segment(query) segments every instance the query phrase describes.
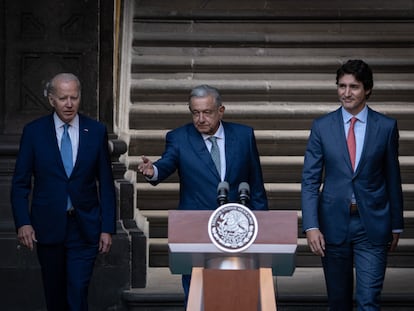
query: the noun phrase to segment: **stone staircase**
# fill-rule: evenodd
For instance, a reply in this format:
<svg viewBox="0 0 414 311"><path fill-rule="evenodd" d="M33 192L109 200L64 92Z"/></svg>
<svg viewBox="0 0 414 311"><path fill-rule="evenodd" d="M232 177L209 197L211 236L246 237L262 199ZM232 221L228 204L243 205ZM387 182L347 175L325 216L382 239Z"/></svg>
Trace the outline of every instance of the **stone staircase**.
<svg viewBox="0 0 414 311"><path fill-rule="evenodd" d="M276 210L295 210L299 214L297 264L299 274L293 278L296 285L312 283L315 275L323 287L319 259L310 253L301 230L300 187L303 156L312 120L339 107L336 96L335 73L341 63L351 58L361 58L371 65L374 72L374 90L369 102L370 107L396 118L400 128L400 158L403 182L406 228L402 235L399 250L389 256L389 267L399 273L390 273L388 282L398 282L400 275L414 275L414 47L414 13L409 0L390 7L387 1L379 1L362 8L356 3L343 4L299 1L298 6L276 3L260 6L262 2L239 1L233 2L206 1L203 8L195 1L178 0L168 3L134 1L126 10L132 10L132 43L128 57L130 61L130 99L119 109L128 113L125 128L121 128L122 135L129 143L128 155L124 159L129 169L129 177L136 182L137 219L142 219L149 239L148 282L147 287L126 292L125 297L130 310L182 310L180 283L165 270L168 265L167 230L167 211L176 208L178 200L178 177L174 175L156 187L147 184L141 176L136 176L135 171L142 153L155 160L163 153L166 131L191 121L187 103L188 94L193 86L206 83L216 87L221 91L226 109L224 120L252 125L255 131L270 208ZM280 298L285 310L317 310L327 304L323 288L317 294L292 286ZM384 299L391 310L407 310L414 307L414 286L410 285L402 295L392 290L384 294ZM151 276L165 280L152 286ZM300 307L292 307L300 295ZM151 303L148 295L155 291L155 297ZM164 288L162 283L171 284Z"/></svg>

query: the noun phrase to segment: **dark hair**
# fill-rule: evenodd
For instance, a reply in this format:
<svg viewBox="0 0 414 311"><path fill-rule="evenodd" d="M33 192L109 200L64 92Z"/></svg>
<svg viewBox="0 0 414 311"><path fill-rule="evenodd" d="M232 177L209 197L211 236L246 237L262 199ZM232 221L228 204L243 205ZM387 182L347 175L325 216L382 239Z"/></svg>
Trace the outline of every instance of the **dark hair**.
<svg viewBox="0 0 414 311"><path fill-rule="evenodd" d="M361 60L349 60L344 64L337 70L336 79L336 84L338 84L339 79L346 74L350 74L354 76L356 80L363 84L365 90L370 90L370 92L366 95L366 99L368 99L372 92L373 86L374 85L373 80L373 76L372 71L368 64Z"/></svg>
<svg viewBox="0 0 414 311"><path fill-rule="evenodd" d="M218 89L215 88L208 85L199 85L192 89L192 90L189 97L189 103L191 103L191 99L194 97L200 97L213 96L214 99L217 106L218 107L222 105L222 101L221 96L218 90Z"/></svg>

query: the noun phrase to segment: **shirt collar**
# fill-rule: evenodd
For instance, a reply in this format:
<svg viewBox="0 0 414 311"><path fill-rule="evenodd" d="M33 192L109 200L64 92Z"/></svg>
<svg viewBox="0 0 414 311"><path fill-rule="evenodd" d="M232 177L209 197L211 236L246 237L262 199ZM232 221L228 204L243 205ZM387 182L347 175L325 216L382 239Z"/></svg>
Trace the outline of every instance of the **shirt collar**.
<svg viewBox="0 0 414 311"><path fill-rule="evenodd" d="M53 115L53 117L55 126L55 130L56 129L62 128L65 123L60 119L56 113L55 111ZM79 128L79 117L77 113L76 115L69 124L74 128Z"/></svg>
<svg viewBox="0 0 414 311"><path fill-rule="evenodd" d="M368 107L366 104L365 107L356 115L355 116L351 114L342 107L341 109L342 111L343 122L346 123L348 123L352 117L356 117L358 120L359 121L366 124L368 112Z"/></svg>
<svg viewBox="0 0 414 311"><path fill-rule="evenodd" d="M214 136L220 139L224 139L224 129L222 124L221 121L219 127L214 135L212 135L202 134L203 139L206 140L210 137L213 136Z"/></svg>

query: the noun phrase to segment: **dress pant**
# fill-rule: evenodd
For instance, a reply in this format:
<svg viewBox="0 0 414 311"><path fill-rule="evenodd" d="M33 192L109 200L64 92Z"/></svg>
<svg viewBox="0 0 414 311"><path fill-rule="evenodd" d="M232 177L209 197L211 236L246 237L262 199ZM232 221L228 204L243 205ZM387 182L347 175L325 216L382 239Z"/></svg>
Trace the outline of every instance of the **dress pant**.
<svg viewBox="0 0 414 311"><path fill-rule="evenodd" d="M362 225L361 220L358 213L353 213L350 220L348 236L346 242L340 245L326 245L325 257L322 258L322 261L327 289L329 306L329 310L334 311L353 311L353 305L354 265L355 267L355 298L358 311L369 311L380 310L380 297L384 279L387 261L387 245L373 245L367 238L366 232Z"/></svg>
<svg viewBox="0 0 414 311"><path fill-rule="evenodd" d="M191 274L189 275L182 275L182 283L184 294L184 303L185 311L187 308L188 301L189 295L190 286L191 280Z"/></svg>
<svg viewBox="0 0 414 311"><path fill-rule="evenodd" d="M93 270L94 263L98 252L98 245L88 243L82 236L78 227L75 216L68 216L66 239L64 243L51 245L41 244L37 244L37 251L39 262L41 267L44 290L47 308L48 311L88 311L88 289Z"/></svg>

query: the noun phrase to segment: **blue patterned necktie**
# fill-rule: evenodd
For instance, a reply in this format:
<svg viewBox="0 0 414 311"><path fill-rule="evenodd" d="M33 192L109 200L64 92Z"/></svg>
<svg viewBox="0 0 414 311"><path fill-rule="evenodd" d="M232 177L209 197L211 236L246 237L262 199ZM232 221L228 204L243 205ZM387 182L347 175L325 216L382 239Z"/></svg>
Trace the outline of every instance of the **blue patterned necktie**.
<svg viewBox="0 0 414 311"><path fill-rule="evenodd" d="M69 124L65 124L64 127L64 131L61 140L61 155L65 170L68 177L70 176L73 168L73 162L72 145L70 137L68 132Z"/></svg>
<svg viewBox="0 0 414 311"><path fill-rule="evenodd" d="M213 136L212 136L208 138L212 144L212 146L210 152L212 159L214 163L219 174L220 176L221 172L220 155L220 151L217 142L217 138Z"/></svg>
<svg viewBox="0 0 414 311"><path fill-rule="evenodd" d="M61 140L61 155L65 170L68 177L71 175L73 168L73 162L72 145L70 137L68 132L69 124L64 124L64 131ZM67 209L69 210L72 206L71 200L69 196L68 195Z"/></svg>

